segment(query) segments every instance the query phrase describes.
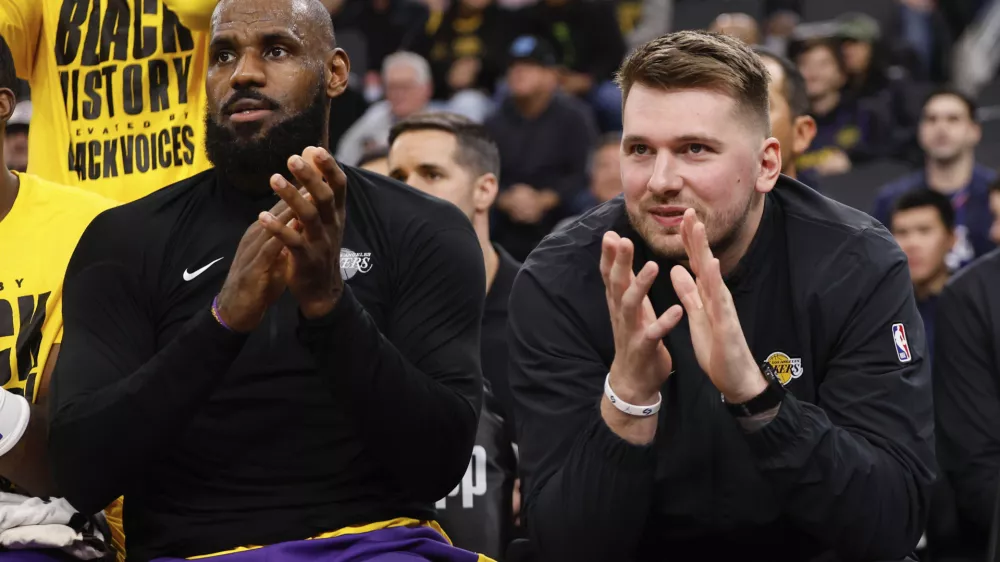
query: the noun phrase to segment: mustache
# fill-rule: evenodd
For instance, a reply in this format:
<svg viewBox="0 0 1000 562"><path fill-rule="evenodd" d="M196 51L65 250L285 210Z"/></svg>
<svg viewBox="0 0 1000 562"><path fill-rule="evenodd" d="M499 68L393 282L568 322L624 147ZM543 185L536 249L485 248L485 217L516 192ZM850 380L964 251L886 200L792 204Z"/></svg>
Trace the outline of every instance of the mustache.
<svg viewBox="0 0 1000 562"><path fill-rule="evenodd" d="M279 108L280 104L271 98L254 90L242 90L234 93L222 106L221 111L224 114L232 113L232 106L240 101L247 100L253 100L263 102L268 106L267 109L274 110Z"/></svg>

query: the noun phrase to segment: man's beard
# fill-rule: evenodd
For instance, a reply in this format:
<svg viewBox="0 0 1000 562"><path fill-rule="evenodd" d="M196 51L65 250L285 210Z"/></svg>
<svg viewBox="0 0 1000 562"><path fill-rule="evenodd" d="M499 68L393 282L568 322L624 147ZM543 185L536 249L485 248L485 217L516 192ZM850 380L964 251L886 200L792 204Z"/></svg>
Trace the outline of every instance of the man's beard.
<svg viewBox="0 0 1000 562"><path fill-rule="evenodd" d="M755 205L759 202L763 195L753 191L744 204L734 209L726 209L719 213L705 213L699 206L685 205L678 201L652 201L649 206L664 205L674 205L695 208L699 219L705 224L709 245L715 257L719 258L737 242ZM686 262L688 258L680 237L680 225L665 232L662 226L649 216L647 211L639 210L641 215L637 216L627 209L628 218L631 225L657 257L676 262ZM671 235L671 241L669 245L662 243L664 235Z"/></svg>
<svg viewBox="0 0 1000 562"><path fill-rule="evenodd" d="M277 172L290 181L295 181L287 166L288 158L296 154L300 154L309 146L322 146L326 132L326 111L329 101L322 87L318 87L317 92L310 106L300 113L275 124L262 136L243 137L238 135L232 130L219 124L207 113L205 118L206 134L205 146L208 158L221 176L228 178L250 175L268 177ZM244 186L249 191L270 191L269 185L259 186ZM243 97L260 98L252 95Z"/></svg>

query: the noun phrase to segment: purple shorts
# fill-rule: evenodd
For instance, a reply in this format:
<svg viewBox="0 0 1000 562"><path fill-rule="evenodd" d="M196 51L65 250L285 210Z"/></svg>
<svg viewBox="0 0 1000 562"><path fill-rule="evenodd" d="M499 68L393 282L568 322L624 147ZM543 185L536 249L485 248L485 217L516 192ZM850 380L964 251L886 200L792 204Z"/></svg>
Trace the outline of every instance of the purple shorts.
<svg viewBox="0 0 1000 562"><path fill-rule="evenodd" d="M198 559L207 562L369 562L480 562L488 559L450 545L438 532L429 527L393 527L368 532L321 539L312 539L274 544L260 548ZM152 562L185 562L184 558L155 558Z"/></svg>

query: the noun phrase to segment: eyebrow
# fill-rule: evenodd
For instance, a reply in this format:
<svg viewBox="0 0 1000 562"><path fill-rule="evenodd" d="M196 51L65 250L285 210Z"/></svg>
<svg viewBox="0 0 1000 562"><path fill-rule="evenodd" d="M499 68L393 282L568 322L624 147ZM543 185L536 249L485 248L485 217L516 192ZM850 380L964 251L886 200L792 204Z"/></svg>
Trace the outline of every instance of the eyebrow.
<svg viewBox="0 0 1000 562"><path fill-rule="evenodd" d="M684 144L688 143L705 144L720 146L724 144L721 140L711 136L702 134L688 134L670 139L671 144ZM636 144L649 144L649 140L639 135L626 135L623 139L623 145Z"/></svg>
<svg viewBox="0 0 1000 562"><path fill-rule="evenodd" d="M267 31L262 37L263 43L270 45L276 43L291 43L297 46L302 46L303 42L297 35L283 30ZM233 36L234 32L223 31L212 37L209 47L211 51L227 47L233 47L236 43Z"/></svg>

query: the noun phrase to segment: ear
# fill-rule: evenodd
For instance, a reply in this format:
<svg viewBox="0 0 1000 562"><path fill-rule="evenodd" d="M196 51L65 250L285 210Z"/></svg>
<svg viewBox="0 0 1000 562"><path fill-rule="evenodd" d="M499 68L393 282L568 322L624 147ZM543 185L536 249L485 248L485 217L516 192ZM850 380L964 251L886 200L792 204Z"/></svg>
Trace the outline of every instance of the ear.
<svg viewBox="0 0 1000 562"><path fill-rule="evenodd" d="M326 67L327 80L326 89L327 96L331 98L339 96L347 88L350 69L350 61L345 51L340 48L336 48L330 54L327 60Z"/></svg>
<svg viewBox="0 0 1000 562"><path fill-rule="evenodd" d="M808 150L817 132L817 124L813 117L806 115L795 118L793 125L793 139L792 156L795 157L804 153Z"/></svg>
<svg viewBox="0 0 1000 562"><path fill-rule="evenodd" d="M755 186L755 190L761 193L766 193L772 190L780 175L782 166L779 142L772 137L765 140L761 152L760 169Z"/></svg>
<svg viewBox="0 0 1000 562"><path fill-rule="evenodd" d="M6 88L0 88L0 124L6 125L7 121L11 118L16 105L16 100L13 90Z"/></svg>
<svg viewBox="0 0 1000 562"><path fill-rule="evenodd" d="M973 133L974 137L973 141L973 145L978 145L982 138L982 126L978 123L973 123Z"/></svg>
<svg viewBox="0 0 1000 562"><path fill-rule="evenodd" d="M498 194L498 180L497 176L491 173L487 173L478 177L475 182L473 196L473 200L474 210L478 213L487 213L492 206Z"/></svg>
<svg viewBox="0 0 1000 562"><path fill-rule="evenodd" d="M948 248L953 249L957 241L957 237L954 229L949 231L948 238Z"/></svg>

